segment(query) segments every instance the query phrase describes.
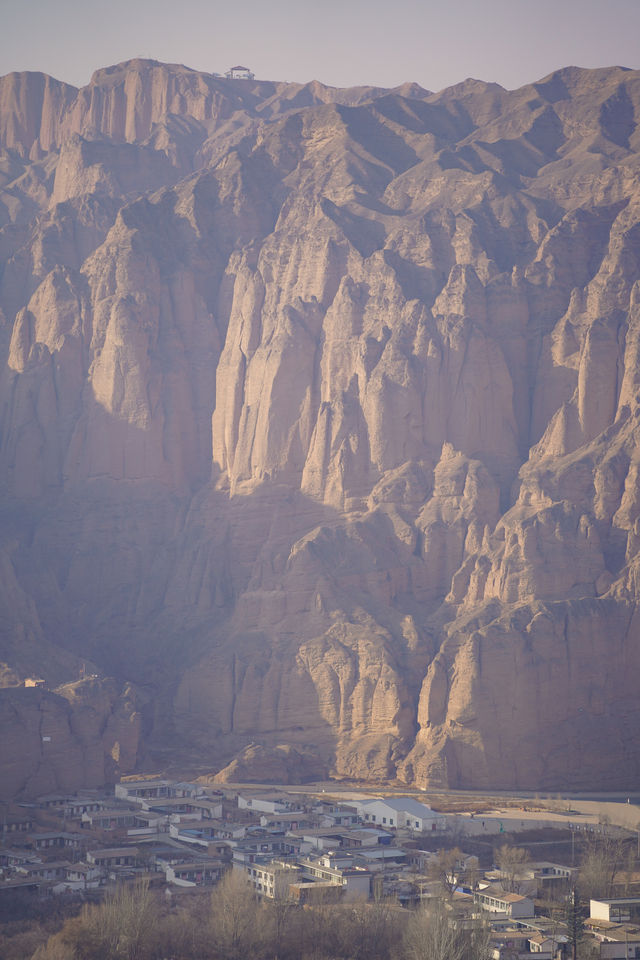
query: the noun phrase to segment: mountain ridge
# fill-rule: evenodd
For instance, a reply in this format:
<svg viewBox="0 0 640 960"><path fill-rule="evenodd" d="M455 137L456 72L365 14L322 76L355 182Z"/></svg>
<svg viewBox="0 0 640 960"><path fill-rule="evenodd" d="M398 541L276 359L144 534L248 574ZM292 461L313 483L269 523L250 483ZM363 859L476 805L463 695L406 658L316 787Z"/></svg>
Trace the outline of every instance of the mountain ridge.
<svg viewBox="0 0 640 960"><path fill-rule="evenodd" d="M472 80L434 94L411 85L389 90L229 80L151 61L130 61L99 72L80 90L32 76L0 78L0 297L2 346L0 472L6 516L0 524L0 556L7 571L0 602L9 612L0 635L6 687L43 666L56 687L86 658L100 675L139 693L125 701L138 735L109 775L150 763L159 744L188 745L219 769L252 742L267 752L284 744L338 776L481 788L555 789L637 785L640 756L636 744L639 650L635 606L639 540L637 355L640 72L620 68L559 71L515 91Z"/></svg>

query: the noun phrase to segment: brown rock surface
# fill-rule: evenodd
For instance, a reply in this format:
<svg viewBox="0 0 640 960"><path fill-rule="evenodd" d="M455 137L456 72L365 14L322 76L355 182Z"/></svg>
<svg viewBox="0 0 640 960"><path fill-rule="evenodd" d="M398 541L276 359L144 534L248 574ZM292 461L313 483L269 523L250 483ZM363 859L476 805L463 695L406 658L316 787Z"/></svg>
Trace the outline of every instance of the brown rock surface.
<svg viewBox="0 0 640 960"><path fill-rule="evenodd" d="M255 744L249 744L225 767L212 779L213 783L289 783L294 784L325 779L326 769L318 757L297 750L288 745L281 745L269 748Z"/></svg>
<svg viewBox="0 0 640 960"><path fill-rule="evenodd" d="M146 694L138 707L123 694L64 690L69 702L36 693L57 723L69 774L40 772L40 743L24 769L6 754L12 790L112 775L109 755L129 770L137 763L143 714L148 748L194 746L208 763L263 770L307 749L337 775L467 786L555 789L638 786L638 623L640 407L639 359L640 299L640 73L619 68L591 71L569 68L514 92L472 80L434 95L411 84L391 91L227 80L179 66L136 60L98 71L81 91L34 73L0 78L0 417L0 613L0 678L8 687L35 670L55 685L76 675L79 656ZM41 703L8 689L12 729L38 729ZM85 743L72 725L93 708Z"/></svg>
<svg viewBox="0 0 640 960"><path fill-rule="evenodd" d="M0 740L0 800L18 796L28 798L49 793L69 793L84 787L94 787L118 780L120 775L132 771L139 759L142 719L136 703L136 693L129 687L119 690L115 681L88 679L63 686L54 692L32 687L0 689L0 714L2 733Z"/></svg>

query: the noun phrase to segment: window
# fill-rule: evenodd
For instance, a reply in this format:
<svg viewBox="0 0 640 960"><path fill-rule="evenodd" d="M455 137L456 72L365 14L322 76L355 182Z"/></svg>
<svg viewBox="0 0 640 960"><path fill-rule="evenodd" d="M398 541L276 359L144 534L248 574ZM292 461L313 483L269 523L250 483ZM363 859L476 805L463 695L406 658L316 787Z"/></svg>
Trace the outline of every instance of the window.
<svg viewBox="0 0 640 960"><path fill-rule="evenodd" d="M394 825L394 821L391 817L389 821L390 825Z"/></svg>
<svg viewBox="0 0 640 960"><path fill-rule="evenodd" d="M386 821L386 817L383 817L382 819L382 823L385 824L386 824L387 820Z"/></svg>

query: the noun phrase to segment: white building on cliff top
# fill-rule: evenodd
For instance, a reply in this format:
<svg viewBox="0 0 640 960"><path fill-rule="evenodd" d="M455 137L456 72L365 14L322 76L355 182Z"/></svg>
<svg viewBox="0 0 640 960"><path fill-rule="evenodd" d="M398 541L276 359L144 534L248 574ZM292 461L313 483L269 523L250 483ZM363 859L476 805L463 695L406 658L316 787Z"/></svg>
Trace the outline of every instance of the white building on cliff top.
<svg viewBox="0 0 640 960"><path fill-rule="evenodd" d="M231 67L225 74L226 79L241 79L254 80L254 74L245 66L238 65L233 67Z"/></svg>

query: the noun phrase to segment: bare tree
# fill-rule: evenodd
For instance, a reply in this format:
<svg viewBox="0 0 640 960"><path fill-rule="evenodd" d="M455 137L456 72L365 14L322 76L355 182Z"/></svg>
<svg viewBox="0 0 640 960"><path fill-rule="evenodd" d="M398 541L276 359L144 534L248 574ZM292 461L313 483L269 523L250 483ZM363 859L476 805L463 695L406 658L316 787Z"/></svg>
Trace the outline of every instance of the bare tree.
<svg viewBox="0 0 640 960"><path fill-rule="evenodd" d="M291 945L290 936L293 917L296 908L290 894L290 888L291 876L289 871L275 871L274 882L273 900L264 903L267 936L269 943L268 952L279 960L286 956Z"/></svg>
<svg viewBox="0 0 640 960"><path fill-rule="evenodd" d="M40 946L32 956L32 960L76 960L76 954L73 946L66 942L60 934L55 934L49 938L46 944Z"/></svg>
<svg viewBox="0 0 640 960"><path fill-rule="evenodd" d="M450 850L439 850L436 857L429 862L428 869L429 876L440 883L445 894L449 899L453 896L457 883L457 863L463 855L461 850L456 846Z"/></svg>
<svg viewBox="0 0 640 960"><path fill-rule="evenodd" d="M450 916L443 903L438 903L420 909L409 919L403 943L403 957L407 960L488 960L492 955L489 936L489 928L480 922L467 925L462 925Z"/></svg>
<svg viewBox="0 0 640 960"><path fill-rule="evenodd" d="M584 850L579 870L579 881L581 892L586 899L612 896L615 881L625 865L625 843L623 839L604 831L595 835L588 835L585 840Z"/></svg>
<svg viewBox="0 0 640 960"><path fill-rule="evenodd" d="M261 937L261 927L260 916L262 909L253 890L244 875L240 871L230 870L214 890L211 897L211 939L217 955L224 960L243 960L256 954Z"/></svg>
<svg viewBox="0 0 640 960"><path fill-rule="evenodd" d="M400 921L398 905L395 901L381 900L372 903L363 899L346 903L334 908L331 920L333 934L331 943L333 955L354 960L388 960L400 938Z"/></svg>
<svg viewBox="0 0 640 960"><path fill-rule="evenodd" d="M404 954L407 960L464 960L464 945L443 904L435 904L420 909L410 918L404 938Z"/></svg>
<svg viewBox="0 0 640 960"><path fill-rule="evenodd" d="M79 917L66 924L61 934L62 941L72 947L76 960L144 960L151 957L154 948L156 920L158 915L157 903L149 888L148 880L141 880L132 885L123 884L108 893L101 905L84 907Z"/></svg>
<svg viewBox="0 0 640 960"><path fill-rule="evenodd" d="M503 886L508 892L519 893L522 882L526 874L530 860L528 852L523 848L515 847L504 843L496 852L496 863L503 876Z"/></svg>
<svg viewBox="0 0 640 960"><path fill-rule="evenodd" d="M314 903L295 915L298 921L298 936L300 948L299 956L305 960L321 960L335 953L332 949L337 940L341 939L336 927L338 908L331 898L333 894L326 888Z"/></svg>

